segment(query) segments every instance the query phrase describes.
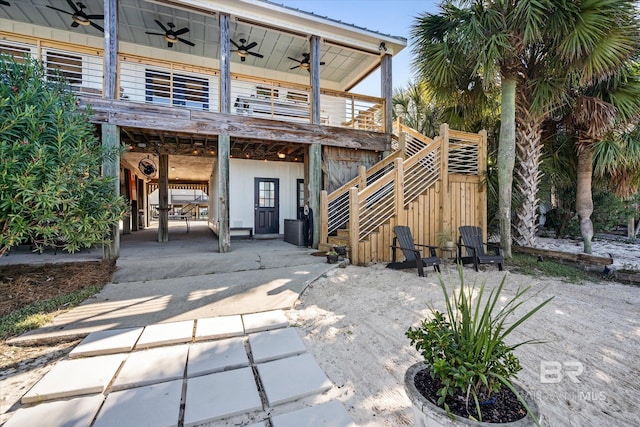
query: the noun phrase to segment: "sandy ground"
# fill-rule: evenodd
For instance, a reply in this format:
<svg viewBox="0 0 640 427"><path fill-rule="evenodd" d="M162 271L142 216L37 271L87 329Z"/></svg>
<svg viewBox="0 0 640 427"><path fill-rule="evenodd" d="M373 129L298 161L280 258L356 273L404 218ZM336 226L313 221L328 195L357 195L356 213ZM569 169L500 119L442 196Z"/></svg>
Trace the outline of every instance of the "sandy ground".
<svg viewBox="0 0 640 427"><path fill-rule="evenodd" d="M535 398L541 410L543 426L640 426L640 288L607 282L576 285L543 277L506 273L505 297L511 297L518 287L532 286L533 297L524 308L531 307L551 296L555 298L511 336L511 343L531 339L546 340L541 344L523 346L516 351L523 367L518 380ZM428 278L419 278L414 271L395 271L376 265L365 268L352 266L334 270L307 288L296 309L289 312L292 321L304 331L306 344L337 388L336 397L341 400L358 426L412 426L413 422L410 402L404 391L403 378L406 368L421 359L404 334L408 327L416 324L428 314L430 305L445 310L436 274L430 272ZM492 267L478 273L467 267L463 273L468 283L487 281L488 288L496 286L504 275ZM450 265L442 277L451 289L458 281L456 269Z"/></svg>

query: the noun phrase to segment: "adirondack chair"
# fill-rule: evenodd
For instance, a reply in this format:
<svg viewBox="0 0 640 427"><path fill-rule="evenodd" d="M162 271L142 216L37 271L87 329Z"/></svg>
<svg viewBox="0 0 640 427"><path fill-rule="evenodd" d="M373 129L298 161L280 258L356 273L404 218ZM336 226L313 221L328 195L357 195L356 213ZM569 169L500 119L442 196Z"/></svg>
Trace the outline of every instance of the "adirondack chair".
<svg viewBox="0 0 640 427"><path fill-rule="evenodd" d="M405 226L394 226L395 237L393 238L392 253L392 262L387 264L387 268L398 269L412 268L417 267L418 276L425 277L424 266L433 266L436 272L440 272L440 266L441 260L436 254L436 247L434 246L415 244L409 227ZM402 250L405 260L401 261L396 261L396 249ZM425 257L418 248L428 248L430 254Z"/></svg>
<svg viewBox="0 0 640 427"><path fill-rule="evenodd" d="M484 243L482 239L482 231L480 227L472 226L461 226L459 229L460 235L458 245L458 260L464 264L468 264L473 263L476 271L478 271L478 265L483 264L493 264L497 265L499 270L502 271L504 259L501 253L501 246L491 243ZM496 254L487 254L485 251L485 245L488 252L489 248L494 248ZM463 256L462 251L464 247L466 251L466 256Z"/></svg>

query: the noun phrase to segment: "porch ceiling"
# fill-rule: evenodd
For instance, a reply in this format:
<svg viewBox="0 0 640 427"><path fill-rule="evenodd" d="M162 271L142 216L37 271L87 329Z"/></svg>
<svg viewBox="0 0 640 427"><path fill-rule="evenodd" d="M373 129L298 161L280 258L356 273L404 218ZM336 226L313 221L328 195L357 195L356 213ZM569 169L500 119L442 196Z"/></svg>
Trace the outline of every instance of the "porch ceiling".
<svg viewBox="0 0 640 427"><path fill-rule="evenodd" d="M217 136L170 132L127 127L122 127L121 140L126 149L121 158L128 168L137 171L139 162L144 158L151 157L157 162L157 154L169 154L169 180L192 181L208 181L214 164L217 158ZM231 138L231 158L278 162L304 162L305 146L300 144L239 138Z"/></svg>
<svg viewBox="0 0 640 427"><path fill-rule="evenodd" d="M299 67L292 70L298 63L288 58L303 59L303 54L310 52L309 35L313 33L322 37L321 52L321 80L338 90L348 90L373 70L380 62L379 44L383 42L390 53L396 53L407 44L404 39L378 33L268 2L245 1L241 0L197 1L185 2L173 1L119 0L119 24L118 39L124 44L129 43L138 47L142 46L217 60L220 48L218 15L220 11L231 14L230 38L240 45L240 39L258 43L251 51L265 56L261 58L249 55L243 63L237 53L232 54L232 71L269 78L277 78L297 82L308 82L308 71ZM72 10L68 0L10 0L10 6L0 6L0 18L37 25L43 28L42 35L49 28L83 34L99 42L89 44L99 46L103 33L91 25L79 25L72 27L72 16L46 7L50 6L64 10ZM190 31L179 36L193 43L193 47L178 41L170 49L162 36L145 34L149 32L164 32L154 20L162 22L166 27L169 22L175 24L175 31L188 27ZM86 0L85 14L103 15L103 0ZM96 24L103 26L103 20L93 20ZM128 48L123 45L120 50Z"/></svg>

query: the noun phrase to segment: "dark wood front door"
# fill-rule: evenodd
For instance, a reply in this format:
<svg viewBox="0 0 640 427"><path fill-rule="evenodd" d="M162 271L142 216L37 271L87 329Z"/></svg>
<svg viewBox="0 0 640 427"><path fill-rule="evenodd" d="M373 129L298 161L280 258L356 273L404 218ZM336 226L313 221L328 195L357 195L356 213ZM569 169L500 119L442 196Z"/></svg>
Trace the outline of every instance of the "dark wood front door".
<svg viewBox="0 0 640 427"><path fill-rule="evenodd" d="M255 214L255 234L273 234L279 232L279 180L267 178L255 178L254 202Z"/></svg>

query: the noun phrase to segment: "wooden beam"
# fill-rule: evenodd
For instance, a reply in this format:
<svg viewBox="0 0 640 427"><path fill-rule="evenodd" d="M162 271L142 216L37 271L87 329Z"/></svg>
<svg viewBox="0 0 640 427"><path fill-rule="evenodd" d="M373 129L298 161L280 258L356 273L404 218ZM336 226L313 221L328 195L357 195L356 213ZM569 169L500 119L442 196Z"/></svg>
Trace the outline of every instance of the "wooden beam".
<svg viewBox="0 0 640 427"><path fill-rule="evenodd" d="M120 131L118 127L113 125L105 124L101 128L102 134L102 144L106 149L116 154L104 160L102 167L102 173L104 177L114 177L114 184L112 190L116 196L120 195L120 184L119 180L120 172L120 157L119 153L120 141ZM114 224L110 231L110 243L103 247L103 259L113 261L119 257L120 241L119 224Z"/></svg>
<svg viewBox="0 0 640 427"><path fill-rule="evenodd" d="M603 265L609 265L613 264L613 258L597 256L583 253L574 253L535 248L512 245L512 248L514 252L546 257L574 262L578 263L579 262L590 264Z"/></svg>
<svg viewBox="0 0 640 427"><path fill-rule="evenodd" d="M193 111L181 108L134 103L128 101L106 100L93 97L80 97L81 106L92 105L92 122L100 124L105 123L128 127L170 132L189 133L204 135L219 135L225 132L234 138L259 139L269 141L279 141L285 143L318 144L383 152L391 140L391 135L375 132L302 123L295 123L202 111Z"/></svg>
<svg viewBox="0 0 640 427"><path fill-rule="evenodd" d="M355 265L359 264L359 224L359 212L358 187L353 187L349 189L349 244L351 255L350 262Z"/></svg>
<svg viewBox="0 0 640 427"><path fill-rule="evenodd" d="M308 147L308 166L309 170L308 175L309 176L308 187L309 194L308 201L309 206L312 210L313 217L313 238L312 247L317 249L320 239L320 192L322 189L322 148L320 144L313 144Z"/></svg>
<svg viewBox="0 0 640 427"><path fill-rule="evenodd" d="M451 202L450 197L448 165L449 161L448 155L449 153L449 128L447 124L441 124L439 132L441 138L440 151L441 162L440 165L440 182L441 186L440 197L440 231L452 228L451 219ZM458 224L462 226L466 224Z"/></svg>
<svg viewBox="0 0 640 427"><path fill-rule="evenodd" d="M169 155L165 154L159 154L158 175L159 175L158 182L159 208L158 242L165 242L169 241L168 218L168 208L169 204L168 197L168 177Z"/></svg>

